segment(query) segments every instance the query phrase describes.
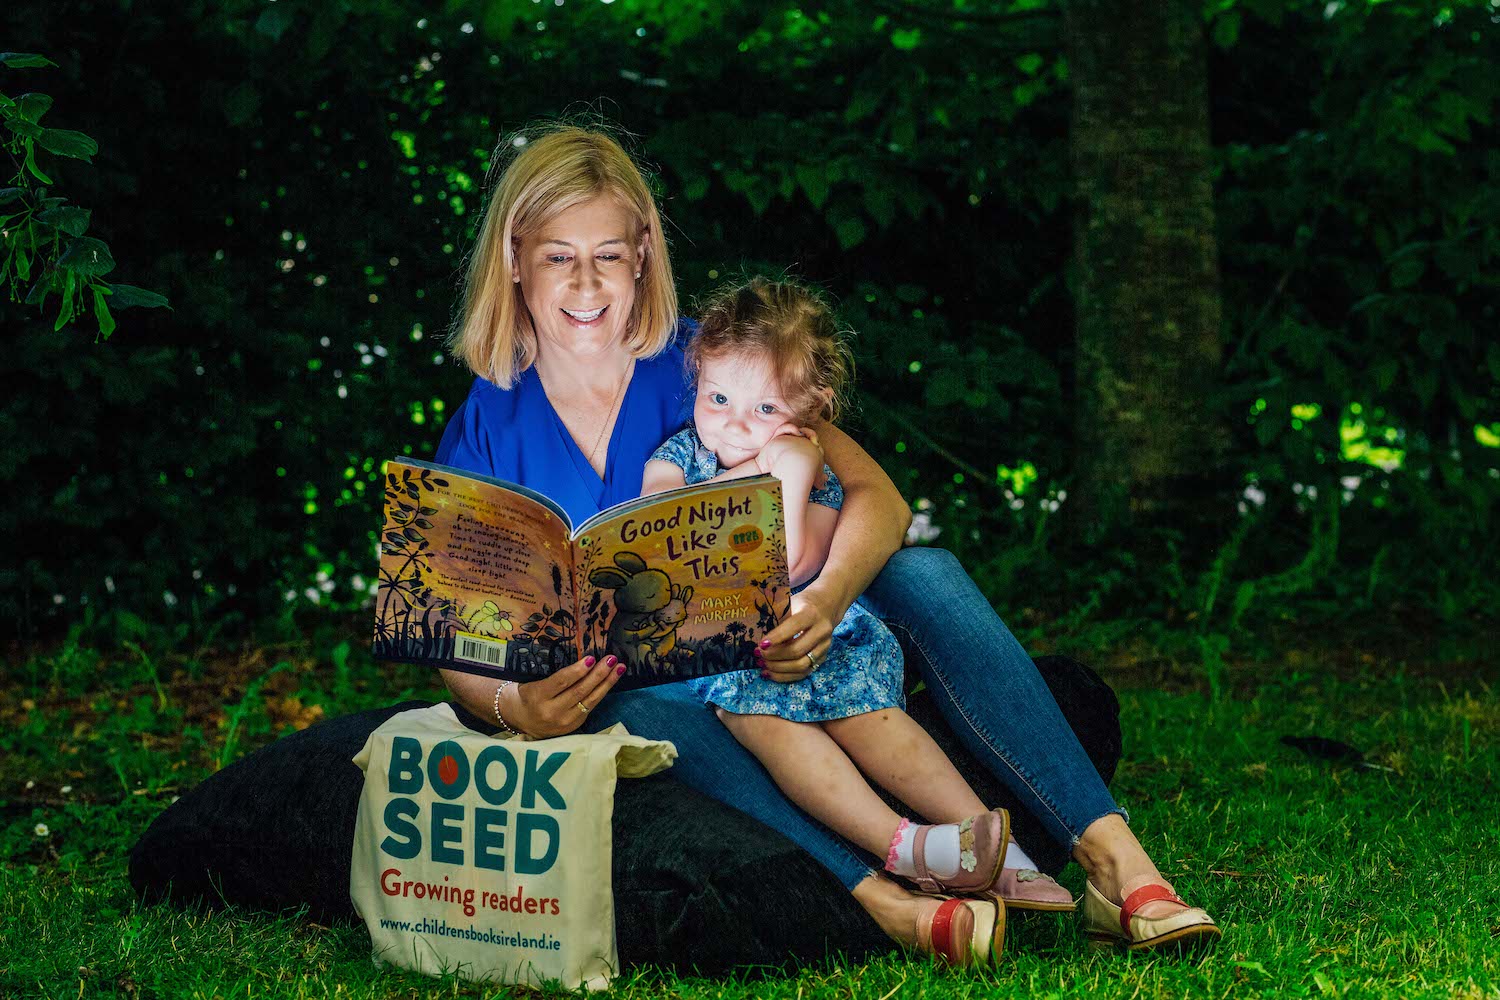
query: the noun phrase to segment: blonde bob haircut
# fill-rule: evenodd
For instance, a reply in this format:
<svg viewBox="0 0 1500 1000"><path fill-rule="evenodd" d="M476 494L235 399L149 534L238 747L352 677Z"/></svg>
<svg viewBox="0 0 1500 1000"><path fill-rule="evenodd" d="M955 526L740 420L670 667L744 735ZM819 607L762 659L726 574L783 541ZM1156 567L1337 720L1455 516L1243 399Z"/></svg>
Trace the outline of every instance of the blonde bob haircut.
<svg viewBox="0 0 1500 1000"><path fill-rule="evenodd" d="M634 243L645 233L646 252L624 343L633 358L654 356L670 342L678 319L678 303L659 212L641 169L613 136L600 128L548 124L502 137L493 164L502 171L492 190L468 265L460 311L449 339L451 351L475 373L506 389L535 361L538 348L535 331L519 285L511 279L518 241L538 231L562 212L600 196L614 197L635 219Z"/></svg>

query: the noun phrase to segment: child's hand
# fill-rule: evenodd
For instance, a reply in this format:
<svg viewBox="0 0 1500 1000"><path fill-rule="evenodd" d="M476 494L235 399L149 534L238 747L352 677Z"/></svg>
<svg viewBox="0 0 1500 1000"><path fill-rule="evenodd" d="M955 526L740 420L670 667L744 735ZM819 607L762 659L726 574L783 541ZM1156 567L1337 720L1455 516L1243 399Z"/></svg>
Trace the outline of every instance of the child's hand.
<svg viewBox="0 0 1500 1000"><path fill-rule="evenodd" d="M756 460L760 470L784 480L800 473L810 481L818 477L823 465L823 450L817 443L815 433L810 437L801 433L800 428L796 434L784 434L779 432L763 447Z"/></svg>

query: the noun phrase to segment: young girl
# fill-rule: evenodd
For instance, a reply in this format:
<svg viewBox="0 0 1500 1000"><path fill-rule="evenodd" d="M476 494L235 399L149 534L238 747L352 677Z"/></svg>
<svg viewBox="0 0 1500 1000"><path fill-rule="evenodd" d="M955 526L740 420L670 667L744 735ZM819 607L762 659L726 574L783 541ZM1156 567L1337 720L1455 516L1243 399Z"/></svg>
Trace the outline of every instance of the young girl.
<svg viewBox="0 0 1500 1000"><path fill-rule="evenodd" d="M885 860L885 870L912 880L925 891L992 896L999 911L993 942L1003 935L1004 898L1015 898L1017 880L1031 882L1024 894L1030 908L1072 909L1069 893L1042 874L1010 839L1006 811L988 810L929 735L904 712L903 659L895 638L878 619L855 603L837 626L821 660L808 653L813 670L802 680L784 684L746 670L687 681L745 747L759 759L788 797L827 827ZM836 417L851 365L831 311L814 293L798 284L757 279L717 293L705 306L699 332L685 353L695 381L694 423L656 449L644 471L644 494L694 484L770 472L782 482L789 568L794 587L816 576L826 557L844 495L808 424ZM940 822L921 826L891 810L866 780L866 776L923 816Z"/></svg>

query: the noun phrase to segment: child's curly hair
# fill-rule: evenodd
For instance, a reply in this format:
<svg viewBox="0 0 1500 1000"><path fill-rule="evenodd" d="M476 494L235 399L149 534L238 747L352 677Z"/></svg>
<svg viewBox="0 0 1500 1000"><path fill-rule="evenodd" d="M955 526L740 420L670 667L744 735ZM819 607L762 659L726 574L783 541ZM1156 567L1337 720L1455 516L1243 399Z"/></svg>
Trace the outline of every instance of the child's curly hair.
<svg viewBox="0 0 1500 1000"><path fill-rule="evenodd" d="M847 391L853 372L853 359L841 328L827 302L813 289L794 281L754 277L743 283L726 286L714 292L699 304L700 331L685 350L689 370L695 381L704 359L728 355L763 354L767 356L798 422L834 421L848 406Z"/></svg>

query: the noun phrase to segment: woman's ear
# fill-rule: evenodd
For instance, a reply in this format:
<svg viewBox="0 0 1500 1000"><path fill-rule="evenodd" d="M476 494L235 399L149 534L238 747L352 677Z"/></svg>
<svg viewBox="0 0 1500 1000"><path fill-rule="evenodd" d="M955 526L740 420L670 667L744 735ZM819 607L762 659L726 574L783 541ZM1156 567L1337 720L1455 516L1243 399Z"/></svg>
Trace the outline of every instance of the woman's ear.
<svg viewBox="0 0 1500 1000"><path fill-rule="evenodd" d="M648 248L650 232L649 227L643 227L638 244L635 274L638 279L645 273L648 262Z"/></svg>

